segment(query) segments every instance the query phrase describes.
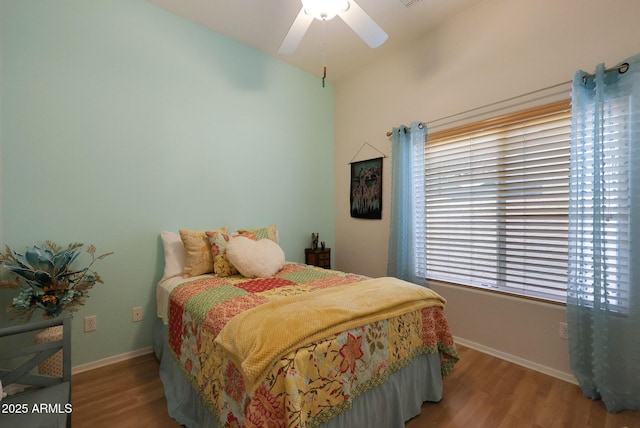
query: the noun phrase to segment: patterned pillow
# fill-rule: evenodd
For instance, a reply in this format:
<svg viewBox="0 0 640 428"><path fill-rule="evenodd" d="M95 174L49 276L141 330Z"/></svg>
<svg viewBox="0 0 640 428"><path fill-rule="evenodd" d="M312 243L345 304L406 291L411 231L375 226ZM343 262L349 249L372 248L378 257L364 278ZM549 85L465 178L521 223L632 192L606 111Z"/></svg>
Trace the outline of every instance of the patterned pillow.
<svg viewBox="0 0 640 428"><path fill-rule="evenodd" d="M180 236L185 248L186 259L183 277L191 277L214 272L214 262L207 237L207 233L213 233L219 231L227 232L228 227L209 232L185 230L180 230Z"/></svg>
<svg viewBox="0 0 640 428"><path fill-rule="evenodd" d="M239 273L235 267L229 261L227 255L227 247L232 238L232 234L228 234L226 228L223 230L219 230L208 232L206 232L206 237L208 238L209 248L213 261L213 272L217 275L223 277L235 275Z"/></svg>
<svg viewBox="0 0 640 428"><path fill-rule="evenodd" d="M250 229L239 229L238 234L249 238L255 240L265 239L269 239L277 243L278 243L278 237L277 228L275 224L266 227Z"/></svg>

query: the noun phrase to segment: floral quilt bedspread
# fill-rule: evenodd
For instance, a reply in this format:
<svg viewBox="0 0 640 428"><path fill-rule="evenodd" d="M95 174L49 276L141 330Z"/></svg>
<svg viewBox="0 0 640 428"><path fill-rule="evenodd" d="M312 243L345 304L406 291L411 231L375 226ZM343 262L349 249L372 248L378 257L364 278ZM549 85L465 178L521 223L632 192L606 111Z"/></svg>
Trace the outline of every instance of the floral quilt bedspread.
<svg viewBox="0 0 640 428"><path fill-rule="evenodd" d="M267 375L251 395L247 392L242 375L214 339L233 316L274 299L362 281L367 277L297 264L288 264L273 277L252 279L239 276L206 278L183 283L173 290L169 305L169 345L171 353L186 377L222 426L235 427L315 427L351 407L352 400L365 391L383 383L390 374L409 364L416 355L440 352L442 376L446 375L459 359L442 307L431 306L348 330L332 337L303 346L275 361Z"/></svg>

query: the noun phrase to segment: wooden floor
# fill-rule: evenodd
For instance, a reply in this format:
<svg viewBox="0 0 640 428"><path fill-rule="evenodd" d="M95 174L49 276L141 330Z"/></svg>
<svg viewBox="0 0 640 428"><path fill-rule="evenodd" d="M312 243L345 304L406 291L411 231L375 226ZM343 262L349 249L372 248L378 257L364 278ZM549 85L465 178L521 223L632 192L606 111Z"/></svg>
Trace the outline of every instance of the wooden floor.
<svg viewBox="0 0 640 428"><path fill-rule="evenodd" d="M159 364L153 353L72 376L72 428L99 428L103 427L132 428L141 428L182 427L169 417L162 384L158 374Z"/></svg>
<svg viewBox="0 0 640 428"><path fill-rule="evenodd" d="M451 374L444 379L444 399L439 403L424 403L421 415L407 422L406 428L500 428L538 428L568 427L583 428L640 428L640 412L625 411L618 414L608 414L602 403L584 398L577 386L559 380L464 347L459 346L461 359ZM152 353L134 359L79 374L73 376L73 428L127 427L181 427L168 416L161 382L158 376L158 364Z"/></svg>

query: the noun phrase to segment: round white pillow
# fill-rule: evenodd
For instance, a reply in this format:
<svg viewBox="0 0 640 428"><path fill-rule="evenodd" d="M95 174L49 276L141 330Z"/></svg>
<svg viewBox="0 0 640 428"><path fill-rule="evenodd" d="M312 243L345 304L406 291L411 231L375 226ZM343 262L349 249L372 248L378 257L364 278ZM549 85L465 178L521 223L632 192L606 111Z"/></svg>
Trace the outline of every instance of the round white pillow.
<svg viewBox="0 0 640 428"><path fill-rule="evenodd" d="M257 277L262 278L272 276L280 270L285 265L285 256L284 252L277 243L269 239L263 239L256 241L243 236L233 237L227 246L227 256L229 260L243 276L251 278Z"/></svg>

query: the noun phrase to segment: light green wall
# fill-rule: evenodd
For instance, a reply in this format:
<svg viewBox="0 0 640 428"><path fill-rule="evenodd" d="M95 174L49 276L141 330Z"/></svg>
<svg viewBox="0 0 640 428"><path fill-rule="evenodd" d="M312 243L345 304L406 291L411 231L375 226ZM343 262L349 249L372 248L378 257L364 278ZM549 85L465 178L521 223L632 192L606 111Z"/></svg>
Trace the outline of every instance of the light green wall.
<svg viewBox="0 0 640 428"><path fill-rule="evenodd" d="M163 268L159 231L163 230L254 227L277 223L282 246L289 260L301 262L312 231L317 231L330 245L334 240L333 86L322 88L317 78L140 0L0 0L1 112L0 121L2 246L7 244L18 250L47 239L63 244L76 241L95 244L99 250L116 252L96 268L107 283L94 288L86 305L73 318L73 365L78 365L150 346L155 309L155 287ZM82 332L83 317L96 314L98 331L87 334ZM131 309L143 305L145 318L142 323L131 323ZM13 293L0 292L0 307L6 307Z"/></svg>

